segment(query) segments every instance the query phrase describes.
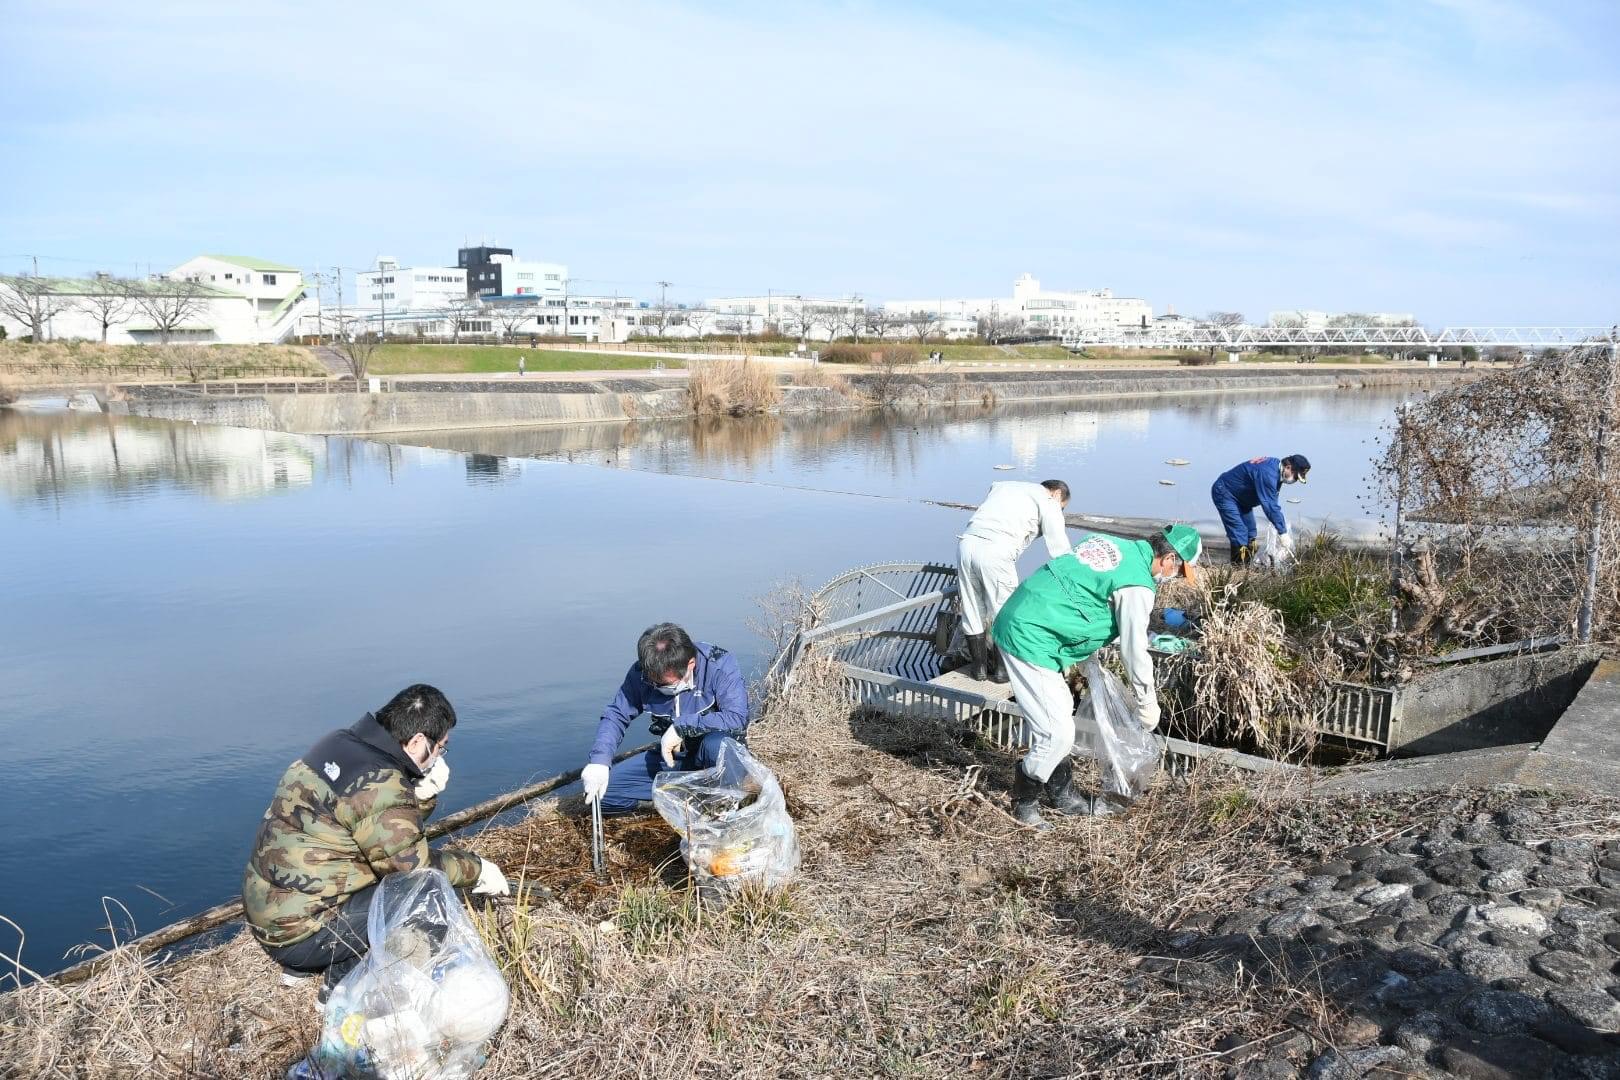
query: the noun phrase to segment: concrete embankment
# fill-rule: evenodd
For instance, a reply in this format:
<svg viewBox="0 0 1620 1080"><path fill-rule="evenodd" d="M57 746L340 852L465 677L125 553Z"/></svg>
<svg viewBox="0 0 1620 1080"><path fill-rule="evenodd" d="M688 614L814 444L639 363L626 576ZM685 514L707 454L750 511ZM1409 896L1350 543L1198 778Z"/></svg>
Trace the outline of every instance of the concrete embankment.
<svg viewBox="0 0 1620 1080"><path fill-rule="evenodd" d="M315 434L383 434L450 429L566 425L683 417L693 415L685 382L667 377L623 377L598 379L529 381L383 380L379 392L291 393L270 384L254 388L259 392L227 394L172 388L126 387L111 396L110 411L157 418ZM993 371L966 373L906 372L890 380L864 373L849 377L851 392L785 383L776 412L805 413L869 408L875 398L898 408L1147 395L1251 391L1316 390L1396 385L1424 389L1453 382L1460 374L1443 370L1324 371L1244 368L1239 370L1073 371Z"/></svg>

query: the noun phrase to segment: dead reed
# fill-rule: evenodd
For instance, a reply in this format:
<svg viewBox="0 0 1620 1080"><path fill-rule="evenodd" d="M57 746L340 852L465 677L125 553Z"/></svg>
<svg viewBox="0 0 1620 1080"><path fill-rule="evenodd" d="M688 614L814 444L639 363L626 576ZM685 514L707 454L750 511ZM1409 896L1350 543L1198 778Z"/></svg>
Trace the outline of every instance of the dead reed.
<svg viewBox="0 0 1620 1080"><path fill-rule="evenodd" d="M743 416L767 412L780 402L781 394L774 373L763 365L745 358L740 361L695 361L688 366L688 392L693 412L700 416L713 415Z"/></svg>

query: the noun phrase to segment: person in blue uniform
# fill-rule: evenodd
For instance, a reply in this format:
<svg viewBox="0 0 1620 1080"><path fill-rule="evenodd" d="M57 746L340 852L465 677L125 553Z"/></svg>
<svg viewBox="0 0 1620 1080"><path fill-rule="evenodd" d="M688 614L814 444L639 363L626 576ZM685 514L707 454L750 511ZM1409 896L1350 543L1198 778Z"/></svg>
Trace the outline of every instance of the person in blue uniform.
<svg viewBox="0 0 1620 1080"><path fill-rule="evenodd" d="M724 648L693 640L681 627L663 622L647 629L638 640L637 657L616 694L602 714L588 764L581 770L586 801L600 800L604 815L628 813L651 801L654 776L667 769L686 771L715 767L725 739L743 743L750 718L746 686L736 658ZM657 747L613 765L612 761L632 721L645 712L651 714L650 732L660 740Z"/></svg>
<svg viewBox="0 0 1620 1080"><path fill-rule="evenodd" d="M1282 485L1306 481L1311 464L1303 455L1295 454L1283 458L1257 457L1223 472L1212 486L1211 495L1230 545L1232 564L1245 564L1256 551L1257 530L1254 509L1261 508L1275 529L1282 549L1291 555L1295 541L1279 502L1279 492Z"/></svg>

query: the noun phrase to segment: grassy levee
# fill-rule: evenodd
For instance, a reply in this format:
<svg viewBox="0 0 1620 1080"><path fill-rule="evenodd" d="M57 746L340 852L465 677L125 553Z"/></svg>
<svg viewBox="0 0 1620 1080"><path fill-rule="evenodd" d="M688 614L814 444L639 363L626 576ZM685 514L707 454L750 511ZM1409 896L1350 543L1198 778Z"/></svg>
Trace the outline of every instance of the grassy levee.
<svg viewBox="0 0 1620 1080"><path fill-rule="evenodd" d="M20 388L29 385L153 381L198 381L222 379L255 379L300 377L326 377L328 373L307 347L266 345L105 345L85 341L35 343L0 342L0 380Z"/></svg>
<svg viewBox="0 0 1620 1080"><path fill-rule="evenodd" d="M528 372L552 372L650 369L661 359L657 354L629 353L623 355L484 345L424 344L389 344L379 346L372 357L368 370L373 375L513 373L517 370L518 356L523 355ZM665 368L682 366L680 361L663 359Z"/></svg>

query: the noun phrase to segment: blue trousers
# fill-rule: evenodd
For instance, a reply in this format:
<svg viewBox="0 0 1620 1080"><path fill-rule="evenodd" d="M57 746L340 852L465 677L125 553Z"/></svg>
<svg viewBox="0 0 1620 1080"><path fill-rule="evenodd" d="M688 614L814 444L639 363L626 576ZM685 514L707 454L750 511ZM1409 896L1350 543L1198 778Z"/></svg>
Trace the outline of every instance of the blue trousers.
<svg viewBox="0 0 1620 1080"><path fill-rule="evenodd" d="M1219 483L1212 487L1211 496L1230 545L1234 552L1239 548L1253 543L1258 535L1256 522L1252 508L1242 509L1231 493Z"/></svg>
<svg viewBox="0 0 1620 1080"><path fill-rule="evenodd" d="M659 773L668 769L658 748L654 747L642 755L626 759L611 766L607 790L602 798L603 815L623 814L634 811L639 803L652 800L653 779ZM700 739L686 740L675 756L674 771L692 771L714 767L718 762L721 745L733 738L722 732L710 732Z"/></svg>

